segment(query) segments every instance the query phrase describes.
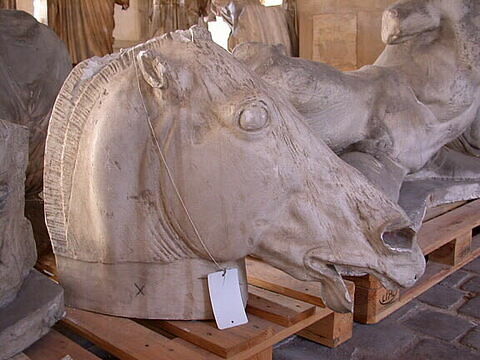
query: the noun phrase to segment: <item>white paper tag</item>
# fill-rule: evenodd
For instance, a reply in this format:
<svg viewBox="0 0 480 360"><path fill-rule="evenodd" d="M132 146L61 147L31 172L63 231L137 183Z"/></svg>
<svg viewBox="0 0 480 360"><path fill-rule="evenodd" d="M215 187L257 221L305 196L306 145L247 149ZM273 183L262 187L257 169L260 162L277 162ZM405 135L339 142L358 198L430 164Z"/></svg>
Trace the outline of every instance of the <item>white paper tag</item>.
<svg viewBox="0 0 480 360"><path fill-rule="evenodd" d="M248 323L248 319L245 310L241 294L238 273L238 269L234 268L225 271L221 271L209 274L208 277L208 285L211 303L217 326L221 330L226 329Z"/></svg>

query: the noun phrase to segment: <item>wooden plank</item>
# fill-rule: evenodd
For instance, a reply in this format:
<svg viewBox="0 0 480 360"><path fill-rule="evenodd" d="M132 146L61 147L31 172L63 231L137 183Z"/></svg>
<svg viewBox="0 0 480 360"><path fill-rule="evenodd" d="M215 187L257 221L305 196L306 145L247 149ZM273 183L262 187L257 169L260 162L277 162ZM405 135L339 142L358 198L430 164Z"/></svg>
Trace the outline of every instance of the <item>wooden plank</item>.
<svg viewBox="0 0 480 360"><path fill-rule="evenodd" d="M69 356L75 360L99 360L99 358L68 338L56 331L52 329L48 334L28 348L28 349L23 352L32 360L61 360Z"/></svg>
<svg viewBox="0 0 480 360"><path fill-rule="evenodd" d="M177 360L179 359L192 360L203 359L197 353L172 342L167 338L129 319L99 314L72 308L68 308L66 318L61 322L66 326L76 333L91 341L122 360Z"/></svg>
<svg viewBox="0 0 480 360"><path fill-rule="evenodd" d="M203 349L199 348L195 345L188 342L180 338L176 338L171 341L181 344L186 347L196 351L202 355L206 358L210 360L218 360L223 358L216 355ZM248 358L248 360L272 360L273 350L272 346L267 349L252 357Z"/></svg>
<svg viewBox="0 0 480 360"><path fill-rule="evenodd" d="M174 321L152 320L151 323L156 323L157 326L187 341L224 358L231 357L250 348L255 345L260 344L272 336L274 324L255 316L249 315L249 321L247 324L224 330L219 330L214 321Z"/></svg>
<svg viewBox="0 0 480 360"><path fill-rule="evenodd" d="M249 297L247 309L248 313L249 313L283 326L290 326L314 314L315 310L315 305L310 304L278 294L250 285L249 288Z"/></svg>
<svg viewBox="0 0 480 360"><path fill-rule="evenodd" d="M260 260L248 257L246 260L248 284L255 286L281 294L291 298L322 307L326 307L320 296L322 289L320 282L310 281L302 281L296 279L284 272L265 263ZM353 290L355 286L351 281L345 281L346 285L349 291L353 294Z"/></svg>
<svg viewBox="0 0 480 360"><path fill-rule="evenodd" d="M248 283L252 285L272 291L292 298L323 307L325 306L320 296L321 290L321 284L318 282L311 282L301 281L294 278L282 271L266 264L259 260L251 258L247 258L246 261Z"/></svg>
<svg viewBox="0 0 480 360"><path fill-rule="evenodd" d="M355 304L354 318L355 320L363 323L372 324L377 323L403 306L415 298L422 294L441 281L475 259L480 256L480 236L473 237L472 245L472 249L469 255L467 256L460 262L454 266L451 266L433 262L429 262L425 273L413 287L400 291L399 300L391 303L380 311L366 315L362 310L361 306L366 304ZM357 287L356 291L358 292L362 291L362 289Z"/></svg>
<svg viewBox="0 0 480 360"><path fill-rule="evenodd" d="M469 202L467 201L459 201L457 202L440 205L432 208L428 208L424 217L423 222L426 222L432 219L442 215L467 203Z"/></svg>
<svg viewBox="0 0 480 360"><path fill-rule="evenodd" d="M474 228L480 225L480 200L476 200L453 210L441 216L435 218L423 224L418 233L418 242L424 254L429 254L442 246L458 237L462 236L465 232Z"/></svg>

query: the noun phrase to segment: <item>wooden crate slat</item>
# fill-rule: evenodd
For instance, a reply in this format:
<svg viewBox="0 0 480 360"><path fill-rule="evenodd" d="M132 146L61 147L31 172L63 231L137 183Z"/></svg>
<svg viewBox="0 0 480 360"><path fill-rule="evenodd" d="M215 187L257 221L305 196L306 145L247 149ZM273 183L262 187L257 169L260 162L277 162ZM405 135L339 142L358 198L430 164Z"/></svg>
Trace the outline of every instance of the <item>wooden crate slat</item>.
<svg viewBox="0 0 480 360"><path fill-rule="evenodd" d="M248 313L258 316L283 326L290 326L314 314L315 310L315 305L310 304L278 294L250 285L249 288L249 297L247 309Z"/></svg>
<svg viewBox="0 0 480 360"><path fill-rule="evenodd" d="M425 215L423 222L426 222L432 219L442 215L446 213L467 203L469 201L459 201L457 202L440 205L432 208L428 208Z"/></svg>
<svg viewBox="0 0 480 360"><path fill-rule="evenodd" d="M457 237L462 236L465 232L474 228L480 225L480 200L471 202L433 219L424 223L418 233L418 242L424 254L428 254L453 240Z"/></svg>
<svg viewBox="0 0 480 360"><path fill-rule="evenodd" d="M252 285L308 303L322 307L326 307L320 296L322 289L320 282L316 281L302 281L294 278L288 274L265 263L260 260L249 257L246 259L248 283ZM345 283L350 293L353 294L355 285L351 281L346 281Z"/></svg>
<svg viewBox="0 0 480 360"><path fill-rule="evenodd" d="M224 330L219 330L214 321L176 321L152 320L151 323L155 323L159 327L185 340L201 347L222 357L230 357L243 351L254 345L262 343L272 335L274 330L275 324L251 315L249 315L249 321L247 324Z"/></svg>
<svg viewBox="0 0 480 360"><path fill-rule="evenodd" d="M171 340L171 342L178 344L182 346L198 353L199 355L204 357L205 359L218 360L225 359L213 353L189 342L179 337L176 337Z"/></svg>
<svg viewBox="0 0 480 360"><path fill-rule="evenodd" d="M49 333L35 343L23 352L32 360L61 360L68 356L75 360L99 360L99 358L92 353L86 350L79 345L55 330L51 329Z"/></svg>
<svg viewBox="0 0 480 360"><path fill-rule="evenodd" d="M200 358L197 353L170 342L169 339L129 319L99 314L72 308L68 308L66 318L61 322L66 326L75 332L96 344L100 347L123 360L176 360L181 359L196 360Z"/></svg>

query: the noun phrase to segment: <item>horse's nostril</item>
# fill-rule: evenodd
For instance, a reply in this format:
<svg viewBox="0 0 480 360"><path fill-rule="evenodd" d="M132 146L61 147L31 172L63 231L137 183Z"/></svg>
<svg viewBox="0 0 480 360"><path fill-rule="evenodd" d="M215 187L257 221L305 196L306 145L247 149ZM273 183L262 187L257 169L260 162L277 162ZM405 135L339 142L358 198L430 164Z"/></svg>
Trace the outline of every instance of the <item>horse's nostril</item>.
<svg viewBox="0 0 480 360"><path fill-rule="evenodd" d="M385 231L382 235L382 239L384 243L388 247L393 250L406 250L412 248L413 240L415 236L415 232L409 228L398 229L400 230L389 231Z"/></svg>

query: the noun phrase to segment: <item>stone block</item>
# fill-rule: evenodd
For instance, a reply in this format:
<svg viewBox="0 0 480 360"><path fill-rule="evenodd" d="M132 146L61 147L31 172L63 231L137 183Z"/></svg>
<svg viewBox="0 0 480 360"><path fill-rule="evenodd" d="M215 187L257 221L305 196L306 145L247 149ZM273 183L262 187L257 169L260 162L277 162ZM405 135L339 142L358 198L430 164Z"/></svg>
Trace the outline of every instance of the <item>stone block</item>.
<svg viewBox="0 0 480 360"><path fill-rule="evenodd" d="M456 289L443 286L435 286L423 294L418 297L419 300L430 305L444 309L448 309L460 301L464 298L465 293L461 291Z"/></svg>
<svg viewBox="0 0 480 360"><path fill-rule="evenodd" d="M480 319L480 296L477 296L471 299L459 308L459 313L479 319Z"/></svg>
<svg viewBox="0 0 480 360"><path fill-rule="evenodd" d="M381 35L382 11L372 11L362 11L357 13L357 25L358 31L356 51L357 51L357 67L361 67L365 65L373 64L384 49L386 45L382 42Z"/></svg>
<svg viewBox="0 0 480 360"><path fill-rule="evenodd" d="M403 352L405 348L412 346L418 339L414 332L397 322L383 321L374 325L355 324L352 339L348 343L356 348L356 353L362 356L366 359L380 359L393 358Z"/></svg>
<svg viewBox="0 0 480 360"><path fill-rule="evenodd" d="M475 276L464 283L461 287L462 290L468 291L474 293L480 293L480 276Z"/></svg>
<svg viewBox="0 0 480 360"><path fill-rule="evenodd" d="M480 328L478 327L471 331L464 337L462 338L460 342L465 345L478 351L480 351Z"/></svg>
<svg viewBox="0 0 480 360"><path fill-rule="evenodd" d="M459 317L435 311L427 310L420 310L415 316L410 318L402 323L408 327L418 333L424 334L428 336L436 337L447 341L451 341L469 331L474 326L470 322Z"/></svg>
<svg viewBox="0 0 480 360"><path fill-rule="evenodd" d="M439 285L443 286L452 287L456 287L459 285L461 285L464 280L471 275L470 273L462 270L458 270L439 283Z"/></svg>
<svg viewBox="0 0 480 360"><path fill-rule="evenodd" d="M313 60L327 63L341 70L352 70L356 68L357 64L356 46L357 36L357 18L356 14L322 14L313 16L313 49L312 58Z"/></svg>
<svg viewBox="0 0 480 360"><path fill-rule="evenodd" d="M0 360L8 359L28 347L48 332L51 326L64 316L65 312L63 297L63 289L57 284L33 269L24 282L14 301L0 309Z"/></svg>
<svg viewBox="0 0 480 360"><path fill-rule="evenodd" d="M474 272L480 274L480 257L479 257L468 264L463 267L463 270L468 270L466 271Z"/></svg>
<svg viewBox="0 0 480 360"><path fill-rule="evenodd" d="M454 345L431 339L424 339L409 351L403 355L401 359L418 360L425 360L429 359L442 360L458 359L465 360L479 360L479 354L476 354L465 349L462 349Z"/></svg>

